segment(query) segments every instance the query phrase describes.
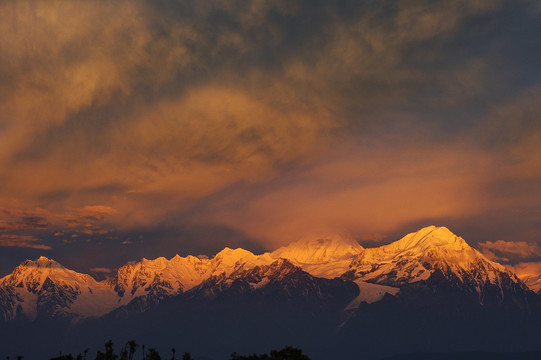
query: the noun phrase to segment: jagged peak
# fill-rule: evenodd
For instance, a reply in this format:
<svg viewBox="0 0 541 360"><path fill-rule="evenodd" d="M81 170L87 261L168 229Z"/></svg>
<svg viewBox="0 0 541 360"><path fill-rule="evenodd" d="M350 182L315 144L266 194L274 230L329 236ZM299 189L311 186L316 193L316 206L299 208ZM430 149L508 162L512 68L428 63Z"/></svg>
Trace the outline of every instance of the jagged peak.
<svg viewBox="0 0 541 360"><path fill-rule="evenodd" d="M135 277L153 280L156 275L173 282L180 282L184 290L191 288L210 276L224 273L228 275L237 270L247 270L259 266L267 266L279 260L285 265L289 263L313 275L329 278L340 276L354 265L367 265L375 263L388 263L398 257L406 257L412 260L443 261L466 268L475 261L488 259L471 247L460 237L454 234L447 227L427 226L390 244L374 248L365 249L351 237L337 236L317 236L305 237L273 252L256 255L246 249L225 247L212 258L188 255L184 257L177 254L169 260L163 256L152 260L144 258L137 262L129 262L120 268L110 284L123 282L130 285ZM21 264L12 275L11 280L21 279L32 273L34 278L40 282L47 276L66 280L75 277L82 280L84 275L65 268L54 260L42 256L35 260L28 260ZM493 263L495 267L501 268L499 264Z"/></svg>
<svg viewBox="0 0 541 360"><path fill-rule="evenodd" d="M182 263L203 263L208 262L208 258L201 258L197 256L189 255L183 257L177 254L168 261L171 263L179 264Z"/></svg>
<svg viewBox="0 0 541 360"><path fill-rule="evenodd" d="M292 269L300 269L300 268L293 264L290 260L284 258L280 258L268 265L268 267L274 269L285 269L283 268Z"/></svg>
<svg viewBox="0 0 541 360"><path fill-rule="evenodd" d="M161 268L165 267L167 265L168 261L165 257L159 257L153 260L144 258L141 261L141 265L146 267Z"/></svg>
<svg viewBox="0 0 541 360"><path fill-rule="evenodd" d="M269 264L260 267L260 268L266 276L282 276L293 273L298 271L302 271L302 269L291 262L287 259L283 258L279 258Z"/></svg>
<svg viewBox="0 0 541 360"><path fill-rule="evenodd" d="M44 268L64 268L62 265L54 260L48 258L44 256L40 256L38 259L34 260L26 260L19 265L21 267Z"/></svg>
<svg viewBox="0 0 541 360"><path fill-rule="evenodd" d="M224 273L224 280L228 276L237 277L242 276L248 274L258 274L262 276L269 277L279 277L293 273L299 271L303 270L287 259L283 258L277 258L279 259L274 259L269 263L264 264L260 264L252 268L248 268L240 267L236 269L230 274Z"/></svg>
<svg viewBox="0 0 541 360"><path fill-rule="evenodd" d="M363 247L351 237L345 237L337 235L329 236L307 237L301 239L286 246L282 247L271 253L271 256L278 258L285 258L300 263L308 264L323 263L340 260L351 259L364 251Z"/></svg>
<svg viewBox="0 0 541 360"><path fill-rule="evenodd" d="M166 259L167 261L172 262L181 262L183 261L197 259L195 256L191 255L186 255L185 257L181 256L178 254L172 257L172 258L168 260Z"/></svg>

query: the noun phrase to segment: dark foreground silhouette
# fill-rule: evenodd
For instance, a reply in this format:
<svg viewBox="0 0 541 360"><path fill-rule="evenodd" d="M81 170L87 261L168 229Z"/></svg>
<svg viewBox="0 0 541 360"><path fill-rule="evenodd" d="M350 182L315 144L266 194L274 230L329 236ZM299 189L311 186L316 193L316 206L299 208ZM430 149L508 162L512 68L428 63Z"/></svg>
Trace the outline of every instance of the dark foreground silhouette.
<svg viewBox="0 0 541 360"><path fill-rule="evenodd" d="M122 348L118 354L114 351L113 341L109 340L104 344L104 352L98 349L95 360L132 360L140 346L143 360L165 360L170 357L162 357L156 349L152 348L145 349L145 346L137 344L134 340L128 341ZM265 354L239 355L236 353L231 354L230 360L310 360L310 358L302 353L302 350L287 346L280 350L271 350L269 354ZM75 356L71 354L60 355L49 360L84 360L91 359L87 356L88 348L84 352ZM185 353L180 357L176 358L176 351L174 347L171 350L171 360L195 360L189 353Z"/></svg>
<svg viewBox="0 0 541 360"><path fill-rule="evenodd" d="M541 359L541 351L523 352L495 352L474 351L470 352L462 352L440 353L414 353L397 355L383 358L382 360L537 360Z"/></svg>

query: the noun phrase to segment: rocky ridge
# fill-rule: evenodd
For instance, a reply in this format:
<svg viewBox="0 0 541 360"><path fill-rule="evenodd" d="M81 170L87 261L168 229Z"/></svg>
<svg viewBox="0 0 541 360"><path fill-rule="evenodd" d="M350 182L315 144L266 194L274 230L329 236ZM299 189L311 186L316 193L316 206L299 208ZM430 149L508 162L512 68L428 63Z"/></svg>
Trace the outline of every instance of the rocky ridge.
<svg viewBox="0 0 541 360"><path fill-rule="evenodd" d="M145 307L185 293L212 296L230 290L233 285L244 292L260 292L267 287L280 288L280 283L296 279L295 289L305 287L299 294L304 292L325 297L318 279L339 279L357 284L358 294L346 308L351 311L363 302L370 303L379 301L387 294L394 296L407 289L443 284L477 296L480 304L488 301L496 303L531 292L515 274L501 265L491 261L446 228L430 226L408 235L393 243L375 248L363 248L356 241L339 237L301 240L273 252L256 255L246 250L225 248L211 259L177 255L171 259L161 257L154 260L145 259L122 266L111 280L98 282L90 276L67 269L55 261L42 257L34 261L26 260L9 275L0 280L0 313L5 320L25 319L33 320L39 317L62 316L77 320L88 317L98 317L136 301Z"/></svg>

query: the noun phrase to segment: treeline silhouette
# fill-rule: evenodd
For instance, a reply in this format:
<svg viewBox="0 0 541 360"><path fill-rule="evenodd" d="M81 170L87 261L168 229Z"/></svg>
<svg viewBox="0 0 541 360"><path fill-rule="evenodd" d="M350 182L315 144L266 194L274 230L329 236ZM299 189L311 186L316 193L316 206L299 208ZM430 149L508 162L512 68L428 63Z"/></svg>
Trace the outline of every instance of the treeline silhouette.
<svg viewBox="0 0 541 360"><path fill-rule="evenodd" d="M142 360L194 360L190 353L185 352L181 357L176 357L176 352L175 348L171 348L171 357L162 357L155 348L151 348L145 349L145 345L139 345L133 340L128 341L122 348L118 354L114 352L114 346L111 339L104 344L104 351L98 350L96 354L95 360L133 360L138 348L141 348ZM310 360L309 357L302 353L302 350L287 346L280 350L271 350L269 354L264 354L240 355L235 352L230 356L230 360ZM75 355L70 354L60 355L49 360L92 360L87 357L89 349L85 349L83 353Z"/></svg>
<svg viewBox="0 0 541 360"><path fill-rule="evenodd" d="M270 354L266 354L256 355L256 354L245 356L239 355L235 353L231 354L230 360L310 360L310 358L302 353L302 350L294 348L288 346L280 350L271 350Z"/></svg>

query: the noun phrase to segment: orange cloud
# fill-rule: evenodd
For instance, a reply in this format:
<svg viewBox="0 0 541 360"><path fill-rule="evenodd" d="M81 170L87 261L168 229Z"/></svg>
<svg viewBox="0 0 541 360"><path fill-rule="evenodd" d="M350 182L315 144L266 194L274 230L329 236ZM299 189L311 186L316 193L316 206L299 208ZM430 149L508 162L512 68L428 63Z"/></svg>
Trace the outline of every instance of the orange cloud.
<svg viewBox="0 0 541 360"><path fill-rule="evenodd" d="M14 247L31 248L47 250L53 249L50 246L38 243L40 240L34 236L28 235L3 234L2 234L0 234L0 247Z"/></svg>
<svg viewBox="0 0 541 360"><path fill-rule="evenodd" d="M487 165L479 157L471 158L469 149L461 151L445 147L414 148L390 145L386 147L373 147L368 154L364 148L348 147L350 154L344 158L341 150L339 158L332 158L302 173L299 179L295 173L292 178L264 187L263 191L244 194L233 193L221 202L216 202L211 209L207 219L242 229L251 235L281 244L294 240L308 233L336 233L347 232L358 237L368 233L380 234L377 238L384 239L385 232L419 219L467 216L481 211L486 206L478 190L482 185L482 173Z"/></svg>
<svg viewBox="0 0 541 360"><path fill-rule="evenodd" d="M527 262L523 263L519 263L515 265L506 265L507 268L515 273L520 279L526 283L530 289L538 293L541 291L541 262Z"/></svg>

